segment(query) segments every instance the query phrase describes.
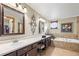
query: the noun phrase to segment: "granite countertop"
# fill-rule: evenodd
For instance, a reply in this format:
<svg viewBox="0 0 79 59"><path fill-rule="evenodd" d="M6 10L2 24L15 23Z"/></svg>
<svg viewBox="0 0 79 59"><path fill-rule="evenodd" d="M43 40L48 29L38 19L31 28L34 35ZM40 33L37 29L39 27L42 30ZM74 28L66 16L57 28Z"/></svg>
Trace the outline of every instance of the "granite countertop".
<svg viewBox="0 0 79 59"><path fill-rule="evenodd" d="M0 44L0 56L7 54L14 51L24 47L34 43L40 41L42 36L40 35L41 36L36 36L28 38L26 37L21 38L18 42L13 42L13 41L6 43ZM45 36L48 37L50 36Z"/></svg>
<svg viewBox="0 0 79 59"><path fill-rule="evenodd" d="M0 55L4 55L14 51L26 46L27 46L36 42L40 41L41 40L41 36L37 37L27 38L22 38L22 40L18 40L20 41L13 43L15 42L10 42L2 44L0 44Z"/></svg>

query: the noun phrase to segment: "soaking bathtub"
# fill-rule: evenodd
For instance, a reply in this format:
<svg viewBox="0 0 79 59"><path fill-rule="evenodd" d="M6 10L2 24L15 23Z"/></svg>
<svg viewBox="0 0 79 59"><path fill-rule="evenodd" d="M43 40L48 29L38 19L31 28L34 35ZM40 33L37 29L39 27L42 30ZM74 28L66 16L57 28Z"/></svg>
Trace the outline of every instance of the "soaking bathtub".
<svg viewBox="0 0 79 59"><path fill-rule="evenodd" d="M60 41L73 43L78 43L79 45L79 39L75 39L65 38L56 38L51 40L56 41Z"/></svg>
<svg viewBox="0 0 79 59"><path fill-rule="evenodd" d="M71 50L79 52L79 40L77 39L64 38L54 38L56 39L52 39L52 41L51 45L54 47L63 48L64 49Z"/></svg>

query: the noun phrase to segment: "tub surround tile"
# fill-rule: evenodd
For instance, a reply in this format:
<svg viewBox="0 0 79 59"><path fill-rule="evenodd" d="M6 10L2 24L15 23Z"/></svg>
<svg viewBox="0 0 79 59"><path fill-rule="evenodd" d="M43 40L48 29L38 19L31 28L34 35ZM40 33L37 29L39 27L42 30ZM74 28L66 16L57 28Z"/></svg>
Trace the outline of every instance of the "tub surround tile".
<svg viewBox="0 0 79 59"><path fill-rule="evenodd" d="M54 38L56 39L52 40L52 46L65 49L67 50L71 50L77 52L79 52L79 40L75 39L71 39L63 38Z"/></svg>

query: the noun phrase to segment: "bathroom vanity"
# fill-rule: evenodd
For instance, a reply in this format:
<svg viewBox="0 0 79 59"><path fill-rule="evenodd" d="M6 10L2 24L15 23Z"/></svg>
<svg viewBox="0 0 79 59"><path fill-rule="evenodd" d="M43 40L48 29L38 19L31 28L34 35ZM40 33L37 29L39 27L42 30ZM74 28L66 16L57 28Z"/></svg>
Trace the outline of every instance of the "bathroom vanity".
<svg viewBox="0 0 79 59"><path fill-rule="evenodd" d="M35 56L39 54L37 50L39 46L39 42L44 41L45 41L45 49L47 49L51 44L51 36L48 36L48 34L45 38L41 39L41 36L39 36L28 38L27 37L21 38L22 39L17 42L11 42L0 44L0 55L7 56Z"/></svg>
<svg viewBox="0 0 79 59"><path fill-rule="evenodd" d="M30 45L26 46L15 51L9 53L3 56L33 56L37 55L37 50L38 44L36 43L38 42L34 43Z"/></svg>

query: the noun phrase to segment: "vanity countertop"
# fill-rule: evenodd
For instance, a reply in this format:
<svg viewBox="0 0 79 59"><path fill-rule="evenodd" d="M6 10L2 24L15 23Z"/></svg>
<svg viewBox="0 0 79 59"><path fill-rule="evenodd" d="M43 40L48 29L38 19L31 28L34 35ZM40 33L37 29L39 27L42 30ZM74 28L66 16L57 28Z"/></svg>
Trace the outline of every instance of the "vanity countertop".
<svg viewBox="0 0 79 59"><path fill-rule="evenodd" d="M14 41L11 42L0 44L0 55L4 55L17 50L24 47L34 43L37 42L39 42L40 41L42 36L41 35L39 36L32 37L28 38L26 37L20 38L22 39L17 42L12 42ZM48 36L47 35L47 37L48 37Z"/></svg>
<svg viewBox="0 0 79 59"><path fill-rule="evenodd" d="M41 40L41 36L37 37L27 38L21 38L24 40L18 40L20 41L13 43L15 42L3 43L5 44L0 44L0 55L4 55L8 53L12 52L21 48L29 45L39 41Z"/></svg>

